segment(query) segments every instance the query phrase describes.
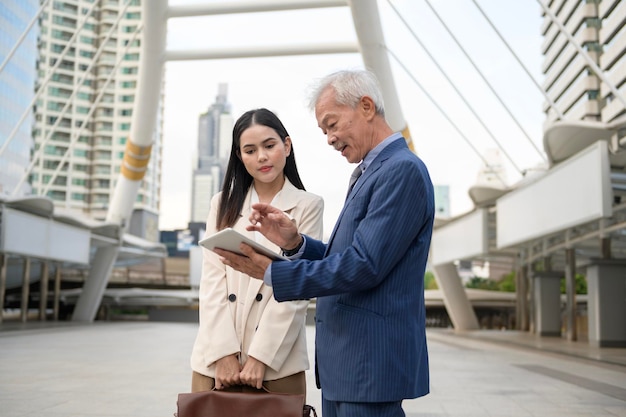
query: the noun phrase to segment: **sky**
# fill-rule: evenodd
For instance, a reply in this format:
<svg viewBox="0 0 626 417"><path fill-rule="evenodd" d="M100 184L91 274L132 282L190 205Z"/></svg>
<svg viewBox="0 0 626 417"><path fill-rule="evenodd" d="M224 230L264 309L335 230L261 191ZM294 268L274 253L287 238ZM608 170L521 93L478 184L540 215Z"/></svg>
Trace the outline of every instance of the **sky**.
<svg viewBox="0 0 626 417"><path fill-rule="evenodd" d="M428 167L434 185L450 186L450 209L453 217L474 209L467 190L474 184L486 153L500 144L508 186L518 182L525 171L543 162L542 130L544 97L482 15L473 0L378 0L378 7L394 80L404 118L410 130L416 152ZM303 56L167 62L165 68L164 99L164 133L160 230L185 229L190 216L192 163L197 141L198 118L215 100L220 83L228 83L228 96L234 120L250 108L267 107L280 117L290 134L299 171L307 190L323 197L325 202L324 235L329 235L342 207L349 178L354 167L329 146L308 106L308 91L314 81L336 70L363 68L361 54L353 53ZM357 41L349 7L334 8L170 19L168 25L167 50L218 48ZM541 85L541 6L528 0L475 0L537 81ZM471 58L471 63L430 8L430 4ZM204 3L211 0L170 0L170 5ZM454 83L454 89L435 64L431 56ZM483 72L482 78L474 66Z"/></svg>

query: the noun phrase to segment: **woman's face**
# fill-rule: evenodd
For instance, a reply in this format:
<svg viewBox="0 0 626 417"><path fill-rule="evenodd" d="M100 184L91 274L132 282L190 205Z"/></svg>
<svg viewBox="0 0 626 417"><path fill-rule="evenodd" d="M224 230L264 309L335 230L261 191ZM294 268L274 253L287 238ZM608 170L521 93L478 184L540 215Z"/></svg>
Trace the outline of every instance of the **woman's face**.
<svg viewBox="0 0 626 417"><path fill-rule="evenodd" d="M286 163L286 159L291 150L291 144L289 136L283 142L277 132L272 128L262 125L254 124L242 132L240 139L240 149L241 159L246 169L256 182L258 181L265 184L281 183L284 181L283 172Z"/></svg>

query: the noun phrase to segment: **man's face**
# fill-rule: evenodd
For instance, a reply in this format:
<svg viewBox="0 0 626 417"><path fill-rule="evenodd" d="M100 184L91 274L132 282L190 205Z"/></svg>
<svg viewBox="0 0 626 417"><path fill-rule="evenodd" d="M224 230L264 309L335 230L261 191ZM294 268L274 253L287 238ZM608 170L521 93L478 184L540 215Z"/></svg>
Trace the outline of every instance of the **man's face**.
<svg viewBox="0 0 626 417"><path fill-rule="evenodd" d="M315 108L315 113L318 125L326 136L328 144L338 151L351 163L359 163L372 148L371 140L373 135L369 131L369 124L361 107L360 104L354 109L346 105L337 105L335 98L335 94L334 89L330 88L321 94Z"/></svg>

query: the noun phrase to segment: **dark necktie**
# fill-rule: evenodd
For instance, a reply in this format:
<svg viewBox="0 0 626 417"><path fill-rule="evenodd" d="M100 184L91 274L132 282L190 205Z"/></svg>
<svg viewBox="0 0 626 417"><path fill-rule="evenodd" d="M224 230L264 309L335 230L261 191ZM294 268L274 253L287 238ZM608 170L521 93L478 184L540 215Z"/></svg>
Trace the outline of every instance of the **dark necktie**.
<svg viewBox="0 0 626 417"><path fill-rule="evenodd" d="M346 198L350 193L353 189L354 185L362 173L361 167L359 164L354 170L351 175L349 183L349 186Z"/></svg>

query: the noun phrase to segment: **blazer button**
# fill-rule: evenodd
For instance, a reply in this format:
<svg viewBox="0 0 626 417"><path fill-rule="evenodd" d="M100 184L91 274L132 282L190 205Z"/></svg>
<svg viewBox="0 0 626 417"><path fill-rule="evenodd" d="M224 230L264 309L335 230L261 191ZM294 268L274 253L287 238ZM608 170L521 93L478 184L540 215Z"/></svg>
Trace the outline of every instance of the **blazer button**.
<svg viewBox="0 0 626 417"><path fill-rule="evenodd" d="M256 301L260 302L263 299L263 295L260 293L259 292L256 296Z"/></svg>
<svg viewBox="0 0 626 417"><path fill-rule="evenodd" d="M228 300L231 302L235 302L237 297L236 296L234 293L232 293L228 296Z"/></svg>

